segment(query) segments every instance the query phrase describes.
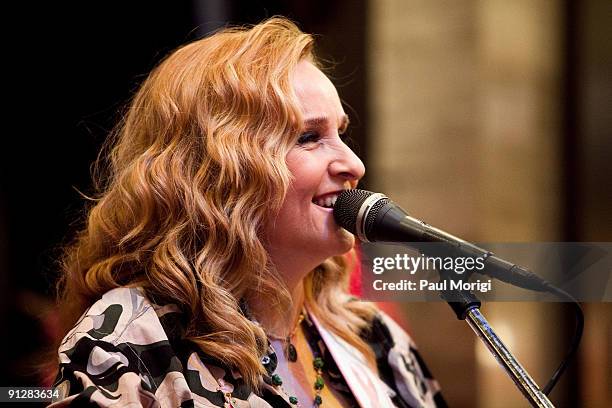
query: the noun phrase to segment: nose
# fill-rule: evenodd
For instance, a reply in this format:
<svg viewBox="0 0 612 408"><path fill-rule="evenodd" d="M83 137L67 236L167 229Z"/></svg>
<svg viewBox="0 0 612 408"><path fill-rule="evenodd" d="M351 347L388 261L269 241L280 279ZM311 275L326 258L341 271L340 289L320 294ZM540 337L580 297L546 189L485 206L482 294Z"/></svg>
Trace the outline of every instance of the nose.
<svg viewBox="0 0 612 408"><path fill-rule="evenodd" d="M329 170L332 176L341 178L350 182L352 188L356 188L357 182L365 175L365 166L361 160L346 144L342 143L337 155L330 163Z"/></svg>

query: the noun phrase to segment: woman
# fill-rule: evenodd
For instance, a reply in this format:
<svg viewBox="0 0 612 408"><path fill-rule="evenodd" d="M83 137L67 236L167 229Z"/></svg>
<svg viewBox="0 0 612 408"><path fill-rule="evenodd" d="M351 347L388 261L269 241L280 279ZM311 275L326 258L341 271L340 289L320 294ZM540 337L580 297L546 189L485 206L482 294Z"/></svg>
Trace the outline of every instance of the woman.
<svg viewBox="0 0 612 408"><path fill-rule="evenodd" d="M110 145L108 176L88 214L87 223L64 257L60 302L67 333L59 348L60 370L55 384L61 395L52 407L81 403L103 406L309 407L314 406L406 407L443 405L436 383L422 364L411 340L393 321L373 307L346 295L354 237L334 223L331 207L340 191L356 187L365 167L342 140L349 122L333 85L319 69L312 52L312 38L285 19L274 18L248 29L228 29L178 49L159 65L143 83Z"/></svg>

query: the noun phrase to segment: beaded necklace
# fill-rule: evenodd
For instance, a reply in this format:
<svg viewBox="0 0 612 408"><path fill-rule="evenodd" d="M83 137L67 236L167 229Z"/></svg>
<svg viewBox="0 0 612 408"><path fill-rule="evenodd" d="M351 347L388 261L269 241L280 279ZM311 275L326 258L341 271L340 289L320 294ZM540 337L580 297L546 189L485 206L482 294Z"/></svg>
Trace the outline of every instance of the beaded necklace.
<svg viewBox="0 0 612 408"><path fill-rule="evenodd" d="M297 397L289 393L282 387L283 381L279 374L274 373L277 366L277 359L275 353L268 339L269 347L273 353L265 355L261 358L261 363L269 374L268 380L274 387L278 387L282 393L288 396L289 402L297 408L302 408ZM316 348L311 347L313 352L313 367L316 372L316 378L313 384L315 395L313 402L313 407L319 407L323 404L321 392L325 385L323 375L324 362L319 352ZM305 310L303 309L292 331L285 338L269 334L267 335L269 339L279 340L285 342L285 355L290 362L296 362L298 357L296 347L290 342L296 333L306 316ZM223 392L226 400L226 406L229 408L234 408L232 395L233 387L230 391L225 384L220 384L219 390ZM244 315L252 321L259 324L250 314L246 301L243 298L240 303L240 307Z"/></svg>
<svg viewBox="0 0 612 408"><path fill-rule="evenodd" d="M313 387L315 391L315 396L313 400L313 407L320 407L323 403L321 392L324 387L323 371L324 363L323 359L317 355L313 361L313 366L317 374ZM236 402L232 395L234 388L232 384L226 382L221 378L217 379L219 384L218 391L222 391L225 401L225 406L228 408L235 408ZM273 373L270 377L270 381L273 386L278 388L284 394L288 396L289 402L297 408L301 408L298 398L288 392L282 387L283 381L280 375ZM272 366L276 367L276 357L272 358L268 355L264 355L261 360L264 367Z"/></svg>
<svg viewBox="0 0 612 408"><path fill-rule="evenodd" d="M313 402L313 407L319 407L323 404L321 393L325 385L323 375L324 362L317 350L313 350L314 357L313 362L313 367L316 373L316 378L313 384L315 395ZM296 333L305 317L305 313L303 310L294 328L290 334L284 338L272 335L268 335L269 338L285 342L285 355L290 362L296 362L298 357L296 348L291 342L291 340ZM274 373L270 376L272 384L280 389L283 393L289 397L289 402L297 407L301 407L297 397L289 394L282 386L283 380L279 374Z"/></svg>
<svg viewBox="0 0 612 408"><path fill-rule="evenodd" d="M299 316L298 320L295 325L293 329L286 337L282 337L271 334L267 334L268 338L281 341L285 344L284 351L286 358L291 362L297 362L297 351L295 347L291 341L297 332L301 323L305 317L305 313L306 312L302 311Z"/></svg>

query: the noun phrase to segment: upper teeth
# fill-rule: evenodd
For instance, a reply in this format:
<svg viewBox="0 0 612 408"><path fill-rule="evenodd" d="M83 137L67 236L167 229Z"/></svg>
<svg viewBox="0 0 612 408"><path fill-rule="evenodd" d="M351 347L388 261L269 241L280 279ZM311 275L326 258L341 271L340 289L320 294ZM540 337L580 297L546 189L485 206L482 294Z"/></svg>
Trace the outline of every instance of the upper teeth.
<svg viewBox="0 0 612 408"><path fill-rule="evenodd" d="M312 201L317 205L330 208L333 207L339 195L335 194L334 195L330 195L324 198L316 199Z"/></svg>

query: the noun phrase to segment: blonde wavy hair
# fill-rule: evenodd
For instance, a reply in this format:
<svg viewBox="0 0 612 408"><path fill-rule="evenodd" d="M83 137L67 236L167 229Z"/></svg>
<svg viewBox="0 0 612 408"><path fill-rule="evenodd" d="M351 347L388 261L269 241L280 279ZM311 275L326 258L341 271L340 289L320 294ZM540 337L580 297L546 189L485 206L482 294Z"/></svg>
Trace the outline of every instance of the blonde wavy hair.
<svg viewBox="0 0 612 408"><path fill-rule="evenodd" d="M292 179L284 159L301 132L302 118L290 81L290 73L303 58L315 63L312 36L303 33L289 20L277 17L249 28L230 28L177 49L154 69L135 95L124 118L108 141L98 161L98 170L94 175L99 193L92 199L85 224L72 244L66 247L58 287L59 302L64 334L85 310L106 292L119 286L140 286L152 300L177 304L187 316L186 338L198 345L205 353L238 370L248 385L257 390L263 369L259 358L267 347L266 334L240 312L239 301L253 294L274 298L277 310L286 310L291 302L288 290L272 266L261 239L263 227L280 208ZM347 302L349 256L330 258L310 273L305 282L305 301L310 310L331 330L361 351L375 369L374 354L357 334L368 327L375 312L373 306L360 302Z"/></svg>

